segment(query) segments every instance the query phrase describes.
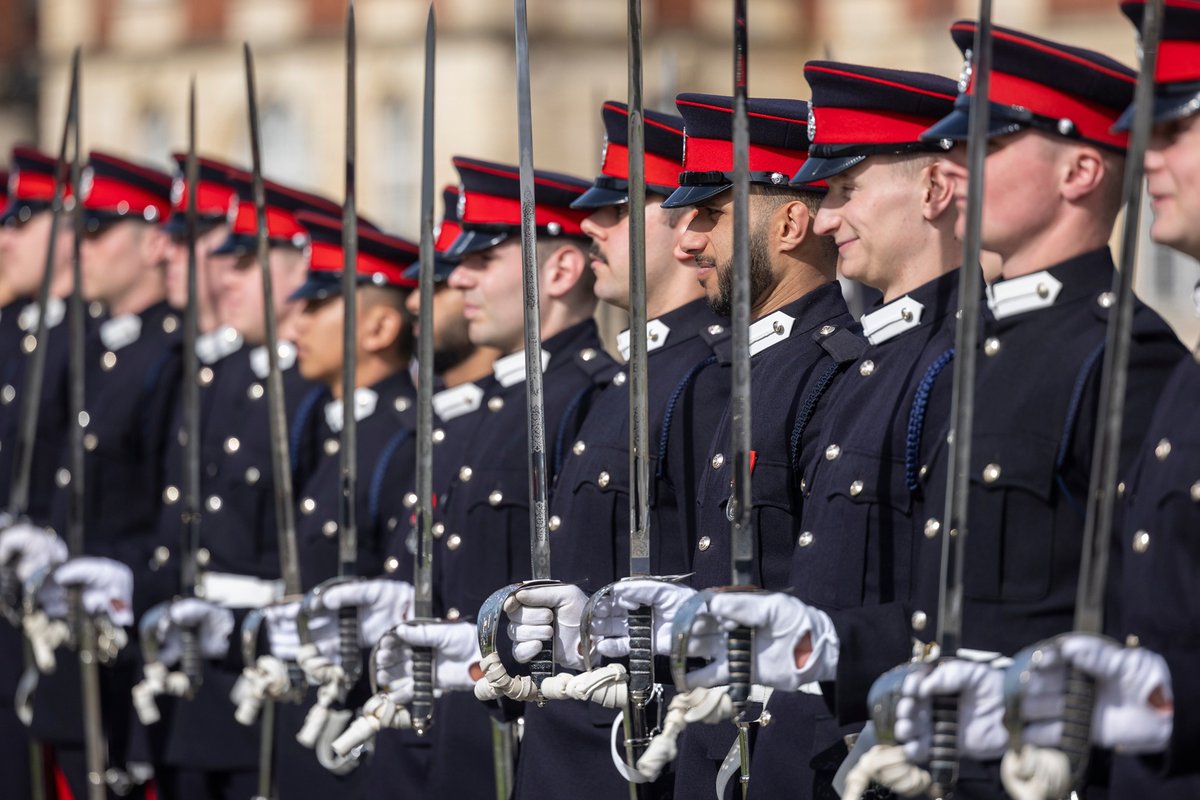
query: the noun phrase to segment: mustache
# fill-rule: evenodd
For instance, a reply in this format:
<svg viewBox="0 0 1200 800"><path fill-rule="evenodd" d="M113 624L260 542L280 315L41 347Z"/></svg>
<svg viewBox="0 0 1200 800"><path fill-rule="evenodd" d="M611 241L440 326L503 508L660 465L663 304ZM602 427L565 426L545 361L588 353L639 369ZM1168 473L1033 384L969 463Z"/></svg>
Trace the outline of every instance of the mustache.
<svg viewBox="0 0 1200 800"><path fill-rule="evenodd" d="M607 264L608 260L606 256L595 242L588 247L588 255L590 259L600 261Z"/></svg>
<svg viewBox="0 0 1200 800"><path fill-rule="evenodd" d="M717 265L716 259L710 256L702 255L696 255L693 259L697 267L702 268L715 268Z"/></svg>

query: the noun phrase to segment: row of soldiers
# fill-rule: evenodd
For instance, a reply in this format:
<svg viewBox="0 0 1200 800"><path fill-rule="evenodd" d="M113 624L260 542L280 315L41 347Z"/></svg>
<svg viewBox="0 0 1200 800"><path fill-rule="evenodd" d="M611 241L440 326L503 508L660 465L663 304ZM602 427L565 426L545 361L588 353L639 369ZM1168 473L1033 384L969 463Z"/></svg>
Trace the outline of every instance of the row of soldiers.
<svg viewBox="0 0 1200 800"><path fill-rule="evenodd" d="M602 175L592 182L544 170L535 172L536 255L553 582L506 593L497 652L480 644L492 591L532 576L519 169L461 156L438 236L431 319L417 317L418 247L359 220L353 405L358 434L358 574L375 578L338 583L343 412L344 234L339 204L274 182L265 184L271 298L256 268L252 175L204 158L195 185L103 153L93 153L73 201L83 220L81 293L92 303L86 356L85 555L68 559L67 341L63 299L72 291L70 226L49 243L57 162L32 150L16 149L3 232L1 492L15 479L11 455L39 313L31 298L49 263L47 360L27 514L0 534L0 555L36 598L23 626L42 676L20 681L21 640L4 631L5 775L31 777L19 740L46 744L61 797L87 794L78 668L52 622L65 615L64 587L81 587L85 611L110 622L110 641L155 611L147 640L112 649L102 674L109 789L187 798L259 795L260 739L272 741L277 796L604 797L729 797L740 767L753 798L926 791L936 697L957 697L958 796L1064 797L1058 761L1068 665L1096 683L1087 786L1116 796L1195 797L1195 619L1188 591L1198 563L1186 537L1200 519L1199 365L1160 317L1139 302L1134 309L1107 621L1115 640L1075 633L1044 647L1004 728L1006 666L1025 647L1072 630L1115 270L1107 245L1120 209L1135 73L1106 55L995 27L980 242L989 253L979 347L960 651L903 681L891 732L869 727L868 691L882 673L936 646L960 274L969 178L964 141L975 80L818 60L804 66L812 100L751 98L749 116L753 581L765 591L706 595L669 686L667 660L699 590L730 583L732 498L733 97L681 93L675 114L645 114L645 300L650 446L650 574L677 577L625 579L630 561L629 333L606 350L594 322L597 301L630 309L628 107L605 102ZM1155 75L1153 134L1145 159L1155 242L1200 257L1200 3L1169 0ZM433 338L434 623L414 618L417 397L410 367L414 337ZM302 604L282 584L268 413L267 307L278 316ZM634 612L648 606L658 682L656 735L634 763L621 745ZM179 595L184 446L181 384L200 383L202 517L196 586ZM186 199L197 198L197 374L184 375L180 312L188 305ZM753 725L732 726L730 642L734 628L752 628ZM354 608L368 673L347 688L334 618ZM431 730L414 732L415 654L430 648L437 694ZM180 659L191 634L205 659L200 685L182 686L162 669ZM856 322L847 309L837 274L878 291L882 299ZM559 674L537 686L520 672L549 644ZM245 619L262 622L262 654L238 644ZM969 65L977 23L951 26ZM1121 5L1139 23L1142 3Z"/></svg>

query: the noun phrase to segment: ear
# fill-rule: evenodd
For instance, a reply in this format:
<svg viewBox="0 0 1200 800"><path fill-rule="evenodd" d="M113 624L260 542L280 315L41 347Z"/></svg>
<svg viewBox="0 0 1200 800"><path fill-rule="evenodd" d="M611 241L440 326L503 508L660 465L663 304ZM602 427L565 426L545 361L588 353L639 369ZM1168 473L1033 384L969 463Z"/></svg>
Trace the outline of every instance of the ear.
<svg viewBox="0 0 1200 800"><path fill-rule="evenodd" d="M1070 149L1065 153L1060 190L1064 198L1073 202L1077 202L1101 188L1107 173L1104 156L1097 148L1087 145L1081 145Z"/></svg>
<svg viewBox="0 0 1200 800"><path fill-rule="evenodd" d="M158 266L166 263L170 241L166 233L157 226L149 226L142 238L142 250L146 263Z"/></svg>
<svg viewBox="0 0 1200 800"><path fill-rule="evenodd" d="M553 251L543 266L541 291L549 298L558 299L564 297L575 287L587 266L582 252L577 246L563 245Z"/></svg>
<svg viewBox="0 0 1200 800"><path fill-rule="evenodd" d="M814 235L812 231L813 217L808 208L803 202L796 200L780 206L773 215L768 230L773 230L777 243L777 247L780 252L795 252Z"/></svg>
<svg viewBox="0 0 1200 800"><path fill-rule="evenodd" d="M392 349L398 341L404 322L399 310L386 305L378 304L365 308L360 314L359 324L361 336L362 348L369 353L376 353Z"/></svg>
<svg viewBox="0 0 1200 800"><path fill-rule="evenodd" d="M922 197L922 215L925 220L932 221L937 219L953 206L958 179L957 175L946 168L948 162L943 159L937 159L921 171L920 178Z"/></svg>

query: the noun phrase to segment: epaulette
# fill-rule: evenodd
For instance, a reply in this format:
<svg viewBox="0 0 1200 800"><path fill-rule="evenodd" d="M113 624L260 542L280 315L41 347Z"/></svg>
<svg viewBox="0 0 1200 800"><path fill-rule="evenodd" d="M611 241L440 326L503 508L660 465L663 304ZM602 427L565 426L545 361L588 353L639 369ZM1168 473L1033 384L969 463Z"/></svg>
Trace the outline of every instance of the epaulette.
<svg viewBox="0 0 1200 800"><path fill-rule="evenodd" d="M620 370L620 366L603 350L593 347L586 347L575 353L573 359L574 363L585 375L589 376L594 384L600 386L607 385Z"/></svg>
<svg viewBox="0 0 1200 800"><path fill-rule="evenodd" d="M700 332L701 338L711 347L715 349L718 345L731 339L731 333L727 325L715 323L703 328Z"/></svg>
<svg viewBox="0 0 1200 800"><path fill-rule="evenodd" d="M812 339L822 347L834 360L839 365L857 361L865 350L868 343L866 339L855 333L849 328L840 328L830 325L821 328L812 334ZM828 330L834 328L833 332Z"/></svg>

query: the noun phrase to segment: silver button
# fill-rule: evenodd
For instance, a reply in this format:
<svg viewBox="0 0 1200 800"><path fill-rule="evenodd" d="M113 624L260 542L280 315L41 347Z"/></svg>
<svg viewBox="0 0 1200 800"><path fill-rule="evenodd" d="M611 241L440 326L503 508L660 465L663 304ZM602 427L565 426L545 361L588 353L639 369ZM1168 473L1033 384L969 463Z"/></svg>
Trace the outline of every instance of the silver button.
<svg viewBox="0 0 1200 800"><path fill-rule="evenodd" d="M104 305L99 301L93 301L88 304L88 313L92 318L97 319L101 317L104 313Z"/></svg>
<svg viewBox="0 0 1200 800"><path fill-rule="evenodd" d="M162 495L164 503L168 505L172 505L178 501L180 496L180 490L176 487L172 485L168 485L164 490Z"/></svg>
<svg viewBox="0 0 1200 800"><path fill-rule="evenodd" d="M497 412L504 408L504 398L497 396L488 400L488 409L493 412Z"/></svg>
<svg viewBox="0 0 1200 800"><path fill-rule="evenodd" d="M872 360L866 360L860 364L859 372L862 377L869 377L875 372L875 366Z"/></svg>
<svg viewBox="0 0 1200 800"><path fill-rule="evenodd" d="M1097 302L1100 307L1107 309L1113 306L1115 301L1115 297L1111 291L1107 291L1100 294L1097 298Z"/></svg>
<svg viewBox="0 0 1200 800"><path fill-rule="evenodd" d="M70 471L65 468L61 468L56 472L55 479L56 485L60 488L66 487L70 482Z"/></svg>
<svg viewBox="0 0 1200 800"><path fill-rule="evenodd" d="M390 574L396 572L399 566L399 561L395 556L390 556L385 559L384 566L384 571Z"/></svg>
<svg viewBox="0 0 1200 800"><path fill-rule="evenodd" d="M446 620L453 622L459 620L461 616L461 612L455 607L452 607L447 610L446 615Z"/></svg>
<svg viewBox="0 0 1200 800"><path fill-rule="evenodd" d="M1140 646L1140 638L1135 634L1128 634L1125 639L1125 643L1126 647L1131 648L1136 648Z"/></svg>
<svg viewBox="0 0 1200 800"><path fill-rule="evenodd" d="M711 465L713 469L720 469L723 465L725 461L724 455L718 452L711 460Z"/></svg>
<svg viewBox="0 0 1200 800"><path fill-rule="evenodd" d="M444 430L440 429L435 429L432 434L432 439L435 444L440 443L445 440L445 434Z"/></svg>
<svg viewBox="0 0 1200 800"><path fill-rule="evenodd" d="M561 518L557 515L552 515L549 519L547 525L549 532L557 531L561 526Z"/></svg>
<svg viewBox="0 0 1200 800"><path fill-rule="evenodd" d="M586 448L586 443L582 440L578 440L573 444L572 449L572 453L575 455L581 455L585 452Z"/></svg>
<svg viewBox="0 0 1200 800"><path fill-rule="evenodd" d="M82 427L86 428L90 423L90 415L85 411L81 411L78 416L78 424Z"/></svg>
<svg viewBox="0 0 1200 800"><path fill-rule="evenodd" d="M1200 503L1200 480L1197 480L1190 488L1190 496L1194 503L1195 502Z"/></svg>
<svg viewBox="0 0 1200 800"><path fill-rule="evenodd" d="M984 354L990 357L997 354L1001 348L1001 344L999 339L995 337L990 337L985 340L984 347Z"/></svg>
<svg viewBox="0 0 1200 800"><path fill-rule="evenodd" d="M458 477L461 482L470 482L473 472L470 466L464 466L459 469Z"/></svg>
<svg viewBox="0 0 1200 800"><path fill-rule="evenodd" d="M311 514L315 511L316 505L315 500L310 497L306 497L301 500L300 507L301 512L307 515Z"/></svg>
<svg viewBox="0 0 1200 800"><path fill-rule="evenodd" d="M1036 288L1036 292L1039 298L1046 299L1049 295L1050 290L1048 285L1044 283L1039 283Z"/></svg>
<svg viewBox="0 0 1200 800"><path fill-rule="evenodd" d="M164 546L159 546L154 549L153 555L152 566L161 566L170 560L170 549Z"/></svg>
<svg viewBox="0 0 1200 800"><path fill-rule="evenodd" d="M924 534L927 538L932 539L937 537L941 529L941 525L939 520L935 518L930 518L925 522L924 529Z"/></svg>
<svg viewBox="0 0 1200 800"><path fill-rule="evenodd" d="M207 566L211 559L211 552L206 548L199 548L196 553L196 561L199 566Z"/></svg>
<svg viewBox="0 0 1200 800"><path fill-rule="evenodd" d="M708 327L707 331L711 335L717 335L723 332L723 326L717 324L713 324Z"/></svg>
<svg viewBox="0 0 1200 800"><path fill-rule="evenodd" d="M395 517L390 517L387 522L387 528L389 531L393 531L397 528L398 524L398 519Z"/></svg>
<svg viewBox="0 0 1200 800"><path fill-rule="evenodd" d="M1124 481L1120 481L1117 486L1117 497L1123 497L1125 493L1126 489L1126 485Z"/></svg>
<svg viewBox="0 0 1200 800"><path fill-rule="evenodd" d="M928 471L928 465L924 465L919 468L918 474L918 478L923 479L927 477Z"/></svg>
<svg viewBox="0 0 1200 800"><path fill-rule="evenodd" d="M261 477L260 469L252 466L247 468L244 475L245 481L248 485L255 485Z"/></svg>
<svg viewBox="0 0 1200 800"><path fill-rule="evenodd" d="M407 398L403 397L395 398L393 405L397 412L402 413L408 410L411 405L411 401Z"/></svg>
<svg viewBox="0 0 1200 800"><path fill-rule="evenodd" d="M98 438L95 434L89 433L84 435L83 440L83 446L88 451L95 451L98 445Z"/></svg>
<svg viewBox="0 0 1200 800"><path fill-rule="evenodd" d="M462 541L462 537L458 534L451 534L447 539L446 545L449 550L454 551L460 548Z"/></svg>
<svg viewBox="0 0 1200 800"><path fill-rule="evenodd" d="M0 403L7 405L11 403L16 397L16 389L11 385L5 385L0 391Z"/></svg>
<svg viewBox="0 0 1200 800"><path fill-rule="evenodd" d="M864 485L861 480L855 480L850 484L849 491L851 496L858 496L862 492Z"/></svg>
<svg viewBox="0 0 1200 800"><path fill-rule="evenodd" d="M253 383L247 388L247 393L251 400L256 400L260 399L264 396L265 390L261 383Z"/></svg>
<svg viewBox="0 0 1200 800"><path fill-rule="evenodd" d="M224 441L224 449L227 454L235 454L240 448L240 441L237 437L231 436Z"/></svg>
<svg viewBox="0 0 1200 800"><path fill-rule="evenodd" d="M103 370L108 371L112 370L115 366L117 362L117 357L115 353L111 351L106 351L101 358L101 366Z"/></svg>
<svg viewBox="0 0 1200 800"><path fill-rule="evenodd" d="M197 376L198 382L201 386L208 386L214 381L214 371L209 367L205 366L200 369Z"/></svg>
<svg viewBox="0 0 1200 800"><path fill-rule="evenodd" d="M1154 452L1159 461L1163 461L1170 455L1172 448L1170 441L1165 437L1157 443Z"/></svg>
<svg viewBox="0 0 1200 800"><path fill-rule="evenodd" d="M178 319L173 315L169 315L163 318L162 325L163 331L169 334L174 332L178 326Z"/></svg>
<svg viewBox="0 0 1200 800"><path fill-rule="evenodd" d="M403 500L403 504L405 508L412 509L417 505L418 497L414 492L409 492L404 495Z"/></svg>
<svg viewBox="0 0 1200 800"><path fill-rule="evenodd" d="M37 344L37 338L32 334L28 334L22 337L21 347L24 353L31 354L35 351Z"/></svg>
<svg viewBox="0 0 1200 800"><path fill-rule="evenodd" d="M807 490L807 483L805 478L800 479L800 491L804 494Z"/></svg>
<svg viewBox="0 0 1200 800"><path fill-rule="evenodd" d="M327 520L322 526L321 530L323 535L328 538L334 537L338 532L338 522L331 520Z"/></svg>
<svg viewBox="0 0 1200 800"><path fill-rule="evenodd" d="M493 490L488 496L488 503L493 507L497 506L502 502L504 497L503 494L500 490Z"/></svg>
<svg viewBox="0 0 1200 800"><path fill-rule="evenodd" d="M984 467L982 475L984 483L994 483L1001 476L1001 468L999 464L991 463Z"/></svg>
<svg viewBox="0 0 1200 800"><path fill-rule="evenodd" d="M443 522L438 522L433 524L432 529L432 534L434 538L440 538L444 535L445 531L445 526Z"/></svg>
<svg viewBox="0 0 1200 800"><path fill-rule="evenodd" d="M336 455L340 448L340 443L338 439L333 437L326 439L323 445L323 449L326 455L331 456Z"/></svg>
<svg viewBox="0 0 1200 800"><path fill-rule="evenodd" d="M928 622L928 618L925 612L918 610L911 616L911 627L916 631L924 631Z"/></svg>
<svg viewBox="0 0 1200 800"><path fill-rule="evenodd" d="M582 361L589 362L595 358L598 352L593 348L584 348L579 354Z"/></svg>
<svg viewBox="0 0 1200 800"><path fill-rule="evenodd" d="M610 482L611 478L607 471L602 471L598 477L598 484L600 488L604 488L608 486Z"/></svg>
<svg viewBox="0 0 1200 800"><path fill-rule="evenodd" d="M836 331L836 326L830 325L826 325L821 327L819 331L819 335L823 336L828 336Z"/></svg>
<svg viewBox="0 0 1200 800"><path fill-rule="evenodd" d="M698 549L703 552L708 550L711 546L711 538L708 536L702 536L698 541Z"/></svg>
<svg viewBox="0 0 1200 800"><path fill-rule="evenodd" d="M835 444L831 444L826 449L824 455L826 460L831 461L836 460L841 454L841 449L839 445Z"/></svg>
<svg viewBox="0 0 1200 800"><path fill-rule="evenodd" d="M901 318L906 322L911 322L914 317L913 313L909 308L905 308L901 309Z"/></svg>
<svg viewBox="0 0 1200 800"><path fill-rule="evenodd" d="M618 372L612 379L612 384L615 386L623 386L627 379L626 373L622 372Z"/></svg>
<svg viewBox="0 0 1200 800"><path fill-rule="evenodd" d="M797 542L798 546L802 548L810 547L814 540L814 534L810 531L804 531L799 536Z"/></svg>
<svg viewBox="0 0 1200 800"><path fill-rule="evenodd" d="M216 495L210 495L206 502L206 506L209 511L214 513L219 511L222 506L222 501L220 497Z"/></svg>
<svg viewBox="0 0 1200 800"><path fill-rule="evenodd" d="M1132 544L1134 552L1139 554L1147 552L1150 542L1150 534L1144 530L1139 530L1134 535Z"/></svg>

